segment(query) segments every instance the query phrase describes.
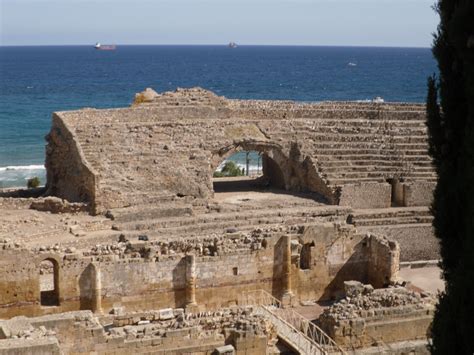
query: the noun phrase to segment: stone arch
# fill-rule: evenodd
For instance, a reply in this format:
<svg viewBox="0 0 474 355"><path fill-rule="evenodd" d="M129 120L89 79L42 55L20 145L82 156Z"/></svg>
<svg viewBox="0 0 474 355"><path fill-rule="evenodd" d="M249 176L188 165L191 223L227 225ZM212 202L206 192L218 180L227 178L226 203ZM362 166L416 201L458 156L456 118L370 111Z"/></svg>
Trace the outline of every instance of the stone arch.
<svg viewBox="0 0 474 355"><path fill-rule="evenodd" d="M50 256L44 256L38 261L37 266L39 270L39 284L38 284L40 299L40 306L60 306L60 262L56 256L48 255Z"/></svg>
<svg viewBox="0 0 474 355"><path fill-rule="evenodd" d="M284 168L288 163L288 157L284 154L281 146L280 145L264 141L242 140L220 150L212 156L211 165L211 169L210 176L215 171L221 162L235 154L242 151L255 151L260 153L262 157L262 162L263 176L268 180L268 184L279 189L289 189L288 178Z"/></svg>
<svg viewBox="0 0 474 355"><path fill-rule="evenodd" d="M310 156L303 157L301 153L300 147L297 142L291 142L287 154L285 154L285 149L279 144L268 141L246 140L241 140L223 148L213 155L211 159L210 185L210 190L213 191L212 182L212 174L217 168L221 162L236 153L242 151L256 151L262 153L263 175L270 179L269 183L273 186L279 188L289 191L300 192L313 192L319 194L325 202L336 205L337 201L335 194L321 177L316 164Z"/></svg>

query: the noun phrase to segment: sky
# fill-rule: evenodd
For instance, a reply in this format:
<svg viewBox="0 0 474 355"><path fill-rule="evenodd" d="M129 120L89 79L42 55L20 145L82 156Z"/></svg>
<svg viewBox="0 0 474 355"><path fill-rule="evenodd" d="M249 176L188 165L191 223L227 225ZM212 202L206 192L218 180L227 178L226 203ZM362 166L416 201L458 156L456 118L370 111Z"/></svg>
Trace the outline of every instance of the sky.
<svg viewBox="0 0 474 355"><path fill-rule="evenodd" d="M0 45L62 45L79 44L90 45L96 42L115 44L225 44L231 41L241 44L268 45L314 45L361 46L429 47L439 19L432 9L433 0L138 0L0 0Z"/></svg>

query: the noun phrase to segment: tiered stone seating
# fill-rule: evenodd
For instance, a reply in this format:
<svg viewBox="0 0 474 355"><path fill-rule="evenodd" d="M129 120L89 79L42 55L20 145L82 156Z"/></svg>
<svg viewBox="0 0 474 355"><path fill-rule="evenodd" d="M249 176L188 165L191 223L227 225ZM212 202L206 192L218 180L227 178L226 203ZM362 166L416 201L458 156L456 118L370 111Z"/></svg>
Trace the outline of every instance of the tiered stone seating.
<svg viewBox="0 0 474 355"><path fill-rule="evenodd" d="M316 173L333 192L342 185L375 182L385 182L389 179L398 178L408 181L434 182L436 178L428 152L424 105L391 103L383 104L349 102L306 104L283 101L259 101L229 100L200 89L190 89L160 95L152 102L126 109L74 111L58 113L74 135L85 162L93 170L96 180L97 191L90 194L104 207L98 211L121 207L148 204L164 203L178 196L190 196L207 199L212 196L211 179L213 159L219 159L219 152L243 141L254 141L279 147L288 160L282 170L289 170L292 147L297 144L301 161L310 157L316 169ZM303 190L305 182L300 179L306 172L302 172L296 185ZM293 176L288 176L287 186Z"/></svg>
<svg viewBox="0 0 474 355"><path fill-rule="evenodd" d="M357 227L380 226L415 224L431 224L433 217L430 212L428 207L406 207L402 208L371 209L354 210L348 217L347 222Z"/></svg>

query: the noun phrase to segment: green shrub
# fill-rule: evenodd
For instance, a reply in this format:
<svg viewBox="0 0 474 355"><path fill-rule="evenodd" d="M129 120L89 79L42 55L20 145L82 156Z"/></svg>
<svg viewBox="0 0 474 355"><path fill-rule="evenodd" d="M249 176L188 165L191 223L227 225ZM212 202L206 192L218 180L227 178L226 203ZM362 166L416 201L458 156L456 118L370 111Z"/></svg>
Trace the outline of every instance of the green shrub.
<svg viewBox="0 0 474 355"><path fill-rule="evenodd" d="M27 180L27 188L31 189L32 188L36 188L40 186L40 179L38 177L34 177Z"/></svg>
<svg viewBox="0 0 474 355"><path fill-rule="evenodd" d="M228 177L243 176L244 174L244 170L239 168L234 161L227 161L220 172L218 171L214 172L213 176L216 177Z"/></svg>

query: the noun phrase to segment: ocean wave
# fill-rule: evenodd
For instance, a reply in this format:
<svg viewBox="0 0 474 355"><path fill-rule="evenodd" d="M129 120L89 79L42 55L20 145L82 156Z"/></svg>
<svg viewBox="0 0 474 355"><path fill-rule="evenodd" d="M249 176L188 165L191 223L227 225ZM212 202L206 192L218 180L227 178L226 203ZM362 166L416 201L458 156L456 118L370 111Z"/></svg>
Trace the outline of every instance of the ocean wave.
<svg viewBox="0 0 474 355"><path fill-rule="evenodd" d="M8 166L0 167L0 188L19 187L25 187L27 180L34 177L38 177L40 179L40 183L43 184L46 182L46 170L44 165L25 165L23 166Z"/></svg>
<svg viewBox="0 0 474 355"><path fill-rule="evenodd" d="M10 166L0 167L0 172L5 171L25 170L45 170L45 166L43 165L26 165L24 166Z"/></svg>

